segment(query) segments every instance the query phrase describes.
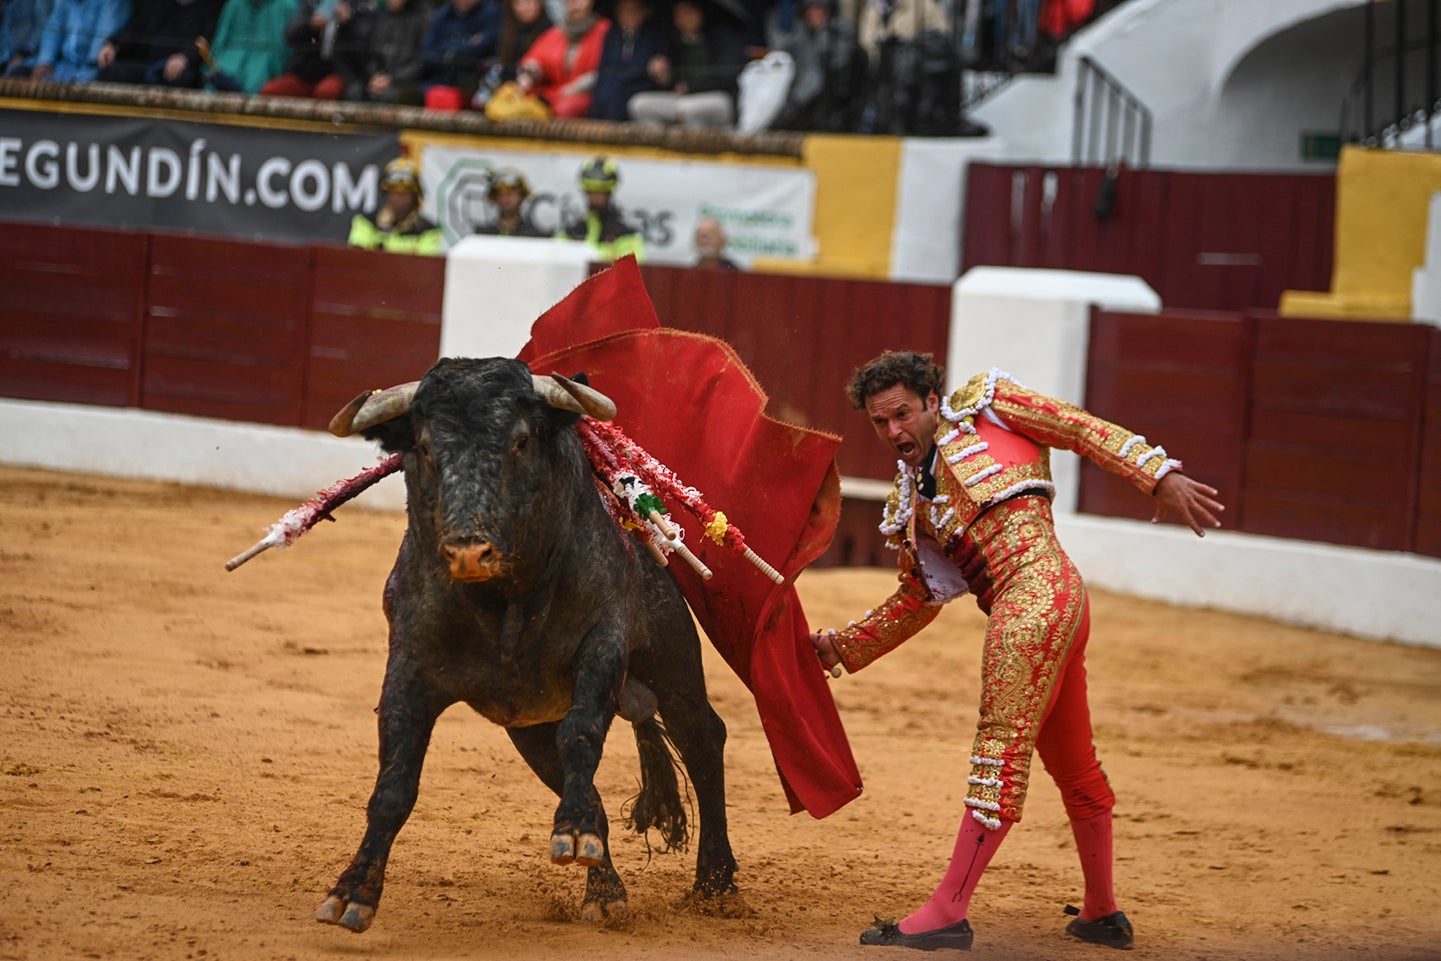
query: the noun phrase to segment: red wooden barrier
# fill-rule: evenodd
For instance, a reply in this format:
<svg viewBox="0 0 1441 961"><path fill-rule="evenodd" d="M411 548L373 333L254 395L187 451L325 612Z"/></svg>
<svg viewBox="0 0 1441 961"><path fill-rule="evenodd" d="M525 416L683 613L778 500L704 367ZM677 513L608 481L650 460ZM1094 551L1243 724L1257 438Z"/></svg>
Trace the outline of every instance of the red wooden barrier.
<svg viewBox="0 0 1441 961"><path fill-rule="evenodd" d="M1074 269L1138 275L1158 291L1167 307L1205 309L1275 308L1284 289L1323 290L1330 286L1334 211L1334 175L1324 174L1250 174L1119 170L1111 205L1100 203L1104 171L1097 168L1008 167L974 163L968 168L962 266L988 265Z"/></svg>
<svg viewBox="0 0 1441 961"><path fill-rule="evenodd" d="M0 233L0 290L4 294L0 313L0 395L18 398L116 406L138 405L141 373L139 343L141 327L143 282L149 248L147 236L107 230L9 224Z"/></svg>
<svg viewBox="0 0 1441 961"><path fill-rule="evenodd" d="M1258 315L1201 315L1168 311L1158 316L1097 313L1093 316L1086 405L1098 414L1146 434L1184 460L1188 472L1219 487L1228 505L1225 526L1240 531L1389 550L1413 550L1441 557L1441 331L1424 325L1289 319ZM1080 508L1088 513L1143 518L1151 505L1137 501L1129 486L1087 463L1082 468Z"/></svg>
<svg viewBox="0 0 1441 961"><path fill-rule="evenodd" d="M1430 338L1429 361L1423 420L1414 550L1420 553L1441 557L1441 331L1432 331Z"/></svg>
<svg viewBox="0 0 1441 961"><path fill-rule="evenodd" d="M363 390L381 388L419 378L438 358L445 258L401 255L334 247L316 247L312 282L309 291L310 335L301 426L324 429L333 414Z"/></svg>
<svg viewBox="0 0 1441 961"><path fill-rule="evenodd" d="M141 405L152 410L290 426L300 422L308 337L306 292L311 272L311 249L239 241L156 234L151 236L151 260L145 291L147 310L143 351L145 369Z"/></svg>
<svg viewBox="0 0 1441 961"><path fill-rule="evenodd" d="M1252 411L1246 430L1245 531L1391 550L1412 550L1417 503L1422 409L1433 328L1423 325L1271 318L1258 321L1251 377Z"/></svg>
<svg viewBox="0 0 1441 961"><path fill-rule="evenodd" d="M1233 530L1241 525L1245 512L1243 489L1244 435L1235 425L1245 424L1249 408L1248 370L1251 341L1249 324L1237 314L1170 311L1158 316L1096 311L1092 313L1085 406L1095 414L1142 434L1184 462L1187 473L1220 489L1228 506L1225 524ZM1155 506L1129 483L1082 458L1079 510L1089 513L1147 520L1153 515Z"/></svg>

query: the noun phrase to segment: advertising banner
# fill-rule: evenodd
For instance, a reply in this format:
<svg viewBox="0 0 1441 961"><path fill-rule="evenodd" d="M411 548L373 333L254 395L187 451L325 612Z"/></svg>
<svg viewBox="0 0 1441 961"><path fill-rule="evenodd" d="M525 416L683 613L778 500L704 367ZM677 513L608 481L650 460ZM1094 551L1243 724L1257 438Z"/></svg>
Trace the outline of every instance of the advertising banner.
<svg viewBox="0 0 1441 961"><path fill-rule="evenodd" d="M807 169L751 164L647 159L617 156L620 180L615 199L626 215L645 236L647 263L686 265L694 260L693 233L697 221L707 216L719 219L729 238L728 253L744 263L757 258L810 261L816 256L812 229L815 194L815 174ZM486 197L490 170L510 166L524 174L533 192L527 207L527 216L539 228L549 234L583 216L585 200L577 178L587 155L536 151L487 150L431 145L421 152L421 174L426 196L425 215L440 226L449 245L493 219L495 213Z"/></svg>
<svg viewBox="0 0 1441 961"><path fill-rule="evenodd" d="M5 218L66 224L137 229L166 229L274 241L345 243L354 214L375 211L380 199L379 182L385 164L399 153L398 134L317 133L144 118L0 110L0 210Z"/></svg>

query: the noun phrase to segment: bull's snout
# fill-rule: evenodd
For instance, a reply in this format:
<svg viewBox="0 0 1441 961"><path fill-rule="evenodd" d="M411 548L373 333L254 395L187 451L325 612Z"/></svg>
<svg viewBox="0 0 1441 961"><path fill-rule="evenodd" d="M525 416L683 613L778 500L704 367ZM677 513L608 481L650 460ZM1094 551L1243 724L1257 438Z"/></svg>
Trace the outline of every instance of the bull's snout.
<svg viewBox="0 0 1441 961"><path fill-rule="evenodd" d="M442 545L441 551L447 562L451 576L454 580L471 583L486 581L497 575L501 569L501 554L491 543L483 541L466 541L462 542L448 542Z"/></svg>

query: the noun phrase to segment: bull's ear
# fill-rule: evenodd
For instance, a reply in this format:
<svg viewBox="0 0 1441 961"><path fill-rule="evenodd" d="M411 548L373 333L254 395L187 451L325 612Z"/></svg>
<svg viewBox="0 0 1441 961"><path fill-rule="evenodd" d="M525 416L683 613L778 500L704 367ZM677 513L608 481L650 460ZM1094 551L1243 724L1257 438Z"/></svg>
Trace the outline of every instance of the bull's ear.
<svg viewBox="0 0 1441 961"><path fill-rule="evenodd" d="M569 379L582 385L589 386L589 382L588 373L581 371L572 375Z"/></svg>
<svg viewBox="0 0 1441 961"><path fill-rule="evenodd" d="M406 453L415 446L415 437L411 419L407 417L399 417L362 430L360 435L369 440L377 442L386 453Z"/></svg>

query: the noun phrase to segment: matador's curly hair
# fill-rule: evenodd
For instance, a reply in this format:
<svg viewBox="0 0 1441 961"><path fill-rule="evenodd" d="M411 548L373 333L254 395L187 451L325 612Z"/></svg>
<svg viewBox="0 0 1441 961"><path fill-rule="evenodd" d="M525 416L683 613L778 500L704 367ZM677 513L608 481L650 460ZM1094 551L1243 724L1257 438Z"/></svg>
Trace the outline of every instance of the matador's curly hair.
<svg viewBox="0 0 1441 961"><path fill-rule="evenodd" d="M866 398L900 384L924 400L933 391L940 393L944 379L943 369L933 362L933 354L888 350L855 370L845 388L847 396L855 409L864 410Z"/></svg>

